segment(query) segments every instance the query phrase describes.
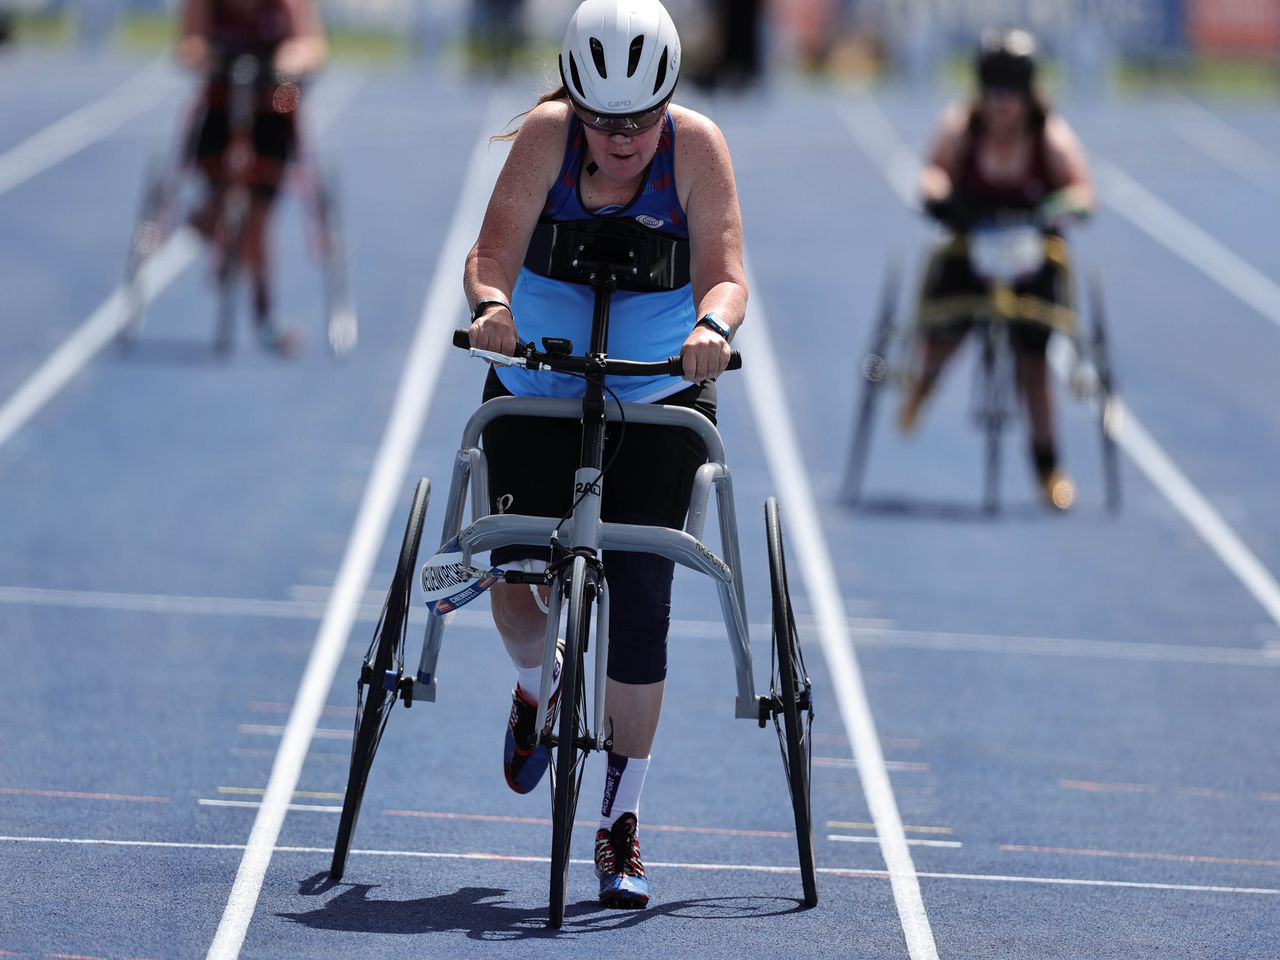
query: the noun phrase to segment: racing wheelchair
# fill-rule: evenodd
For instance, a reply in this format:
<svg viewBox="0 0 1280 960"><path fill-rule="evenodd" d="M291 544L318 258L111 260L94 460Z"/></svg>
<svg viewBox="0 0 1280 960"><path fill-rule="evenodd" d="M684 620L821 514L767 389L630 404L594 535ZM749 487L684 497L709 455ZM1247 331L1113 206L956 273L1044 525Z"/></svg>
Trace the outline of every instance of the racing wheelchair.
<svg viewBox="0 0 1280 960"><path fill-rule="evenodd" d="M862 504L864 478L880 400L887 389L906 387L912 380L912 354L923 337L961 317L971 321L976 356L970 387L970 416L984 443L983 510L989 514L999 511L1002 435L1019 413L1011 332L1013 324L1040 325L1070 344L1070 367L1065 377L1074 396L1088 404L1097 421L1102 448L1102 462L1106 507L1114 513L1121 504L1120 474L1115 439L1120 426L1115 377L1111 363L1101 283L1095 270L1088 278L1088 329L1082 329L1076 305L1075 276L1067 245L1060 235L1026 214L1008 214L984 220L933 247L926 259L911 316L902 317L898 302L903 273L896 261L887 266L872 335L854 379L862 384L854 409L853 429L839 497L847 505ZM925 296L928 279L937 276L946 259L964 259L982 289L938 297ZM1047 273L1062 290L1059 299L1049 299L1028 288L1028 282Z"/></svg>
<svg viewBox="0 0 1280 960"><path fill-rule="evenodd" d="M606 400L605 376L681 375L680 358L638 363L606 357L610 298L620 276L633 270L635 251L598 234L571 238L579 251L574 263L595 292L590 346L577 356L568 341L545 339L542 351L525 344L514 358L470 348L468 330L456 331L453 344L490 362L579 375L586 382L583 400L508 396L485 401L467 422L453 467L440 548L422 569L419 590L432 609L416 671L405 666L406 626L429 487L425 477L417 484L389 594L357 680L357 715L350 769L329 877L342 878L373 758L394 705L434 700L446 613L473 599L498 580L551 588L544 662L535 732L545 729L558 637L564 641L558 728L538 736L551 752L552 841L548 927L559 928L563 922L572 830L586 756L612 746L603 703L608 652L609 594L602 558L603 549L655 553L710 577L718 593L737 681L735 716L777 730L792 806L805 906L814 906L818 898L810 805L813 697L789 596L779 507L772 497L764 504L772 605L772 665L768 694L755 693L731 476L718 430L702 413L683 407ZM695 432L707 446L707 459L696 472L684 530L601 521L601 490L607 479L603 453L606 422L666 424ZM562 519L491 512L485 454L478 443L484 426L501 416L539 416L581 421L582 443L571 508ZM550 543L553 557L544 573L490 568L484 558L492 548L514 543ZM713 489L721 538L720 556L703 543L703 533ZM468 492L473 522L462 526ZM736 353L729 368L741 366Z"/></svg>
<svg viewBox="0 0 1280 960"><path fill-rule="evenodd" d="M223 156L224 193L214 219L209 245L217 295L214 350L224 356L234 344L237 310L246 273L241 251L255 175L254 119L267 102L277 112L292 113L295 142L282 188L299 196L306 215L310 254L320 265L324 286L326 339L334 356L346 356L356 347L358 322L351 294L337 194L337 178L332 171L324 172L304 137L299 81L277 74L260 50L226 50L208 75L227 89L228 139ZM142 276L145 266L170 236L189 220L205 184L193 155L194 139L209 103L203 88L190 103L168 155L153 158L146 171L138 216L130 235L124 283L126 317L117 339L125 350L139 341L145 322L146 298Z"/></svg>

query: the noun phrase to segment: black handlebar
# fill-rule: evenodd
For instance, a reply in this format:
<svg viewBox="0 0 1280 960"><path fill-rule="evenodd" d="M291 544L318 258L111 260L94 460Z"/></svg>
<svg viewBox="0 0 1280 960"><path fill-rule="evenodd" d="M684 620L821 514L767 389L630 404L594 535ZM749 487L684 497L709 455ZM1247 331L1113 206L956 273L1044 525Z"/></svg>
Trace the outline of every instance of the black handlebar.
<svg viewBox="0 0 1280 960"><path fill-rule="evenodd" d="M586 373L589 369L598 370L600 365L592 363L587 357L537 351L531 342L518 346L515 355L527 369L541 369L569 373ZM678 377L683 376L683 363L680 357L674 356L664 360L649 362L622 360L607 358L603 361L603 373L612 376L643 376L666 375ZM463 349L471 349L469 329L456 329L453 334L453 346ZM726 370L736 370L742 367L741 353L735 350L731 354Z"/></svg>

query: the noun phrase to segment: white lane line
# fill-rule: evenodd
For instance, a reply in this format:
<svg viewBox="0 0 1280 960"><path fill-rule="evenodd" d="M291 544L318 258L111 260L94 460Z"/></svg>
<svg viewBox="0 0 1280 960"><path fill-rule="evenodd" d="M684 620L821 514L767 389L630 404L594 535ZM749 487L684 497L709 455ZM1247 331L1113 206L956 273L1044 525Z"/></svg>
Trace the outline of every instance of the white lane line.
<svg viewBox="0 0 1280 960"><path fill-rule="evenodd" d="M450 342L450 333L464 315L459 279L466 254L478 232L481 215L505 151L491 148L486 134L481 136L473 149L464 186L438 259L434 276L400 382L393 410L376 457L355 523L313 651L303 675L261 805L224 912L208 954L208 960L233 960L239 955L275 845L362 598L403 485ZM495 128L502 122L486 120L487 126Z"/></svg>
<svg viewBox="0 0 1280 960"><path fill-rule="evenodd" d="M1280 625L1280 586L1269 571L1177 466L1129 409L1117 400L1121 426L1116 441L1143 471L1148 478L1191 524L1225 564L1237 577L1276 623Z"/></svg>
<svg viewBox="0 0 1280 960"><path fill-rule="evenodd" d="M1201 893L1205 892L1244 895L1280 896L1280 889L1072 878L927 872L918 874L920 878L959 881L1044 884L1112 888L1122 888ZM20 844L111 847L242 851L246 845L165 841L115 840L87 838L0 836L0 842ZM546 856L524 856L474 852L458 853L380 849L352 849L349 855L434 860L515 862L544 865L550 861ZM798 867L751 864L726 864L654 861L649 866L673 869L780 874L796 874ZM819 867L817 871L820 875L849 879L889 879L888 871L877 869ZM329 856L333 850L324 847L276 846L275 853ZM573 859L572 863L585 865L593 862L584 859Z"/></svg>
<svg viewBox="0 0 1280 960"><path fill-rule="evenodd" d="M0 155L0 195L106 136L130 120L171 96L176 88L176 76L164 60L158 60L100 99L80 108Z"/></svg>
<svg viewBox="0 0 1280 960"><path fill-rule="evenodd" d="M129 291L122 283L88 318L19 388L0 408L0 445L1 447L80 371L119 331L129 318ZM201 246L193 230L182 226L146 263L140 276L143 303L148 302L173 280L197 255Z"/></svg>
<svg viewBox="0 0 1280 960"><path fill-rule="evenodd" d="M959 841L949 841L922 839L908 838L906 841L908 845L947 848L963 848L963 843ZM829 841L859 843L878 843L878 838L874 836L860 836L829 834L825 837Z"/></svg>
<svg viewBox="0 0 1280 960"><path fill-rule="evenodd" d="M1007 655L1033 655L1083 659L1254 667L1280 667L1280 657L1265 648L1224 647L1045 637L1029 637L902 630L888 627L850 624L860 646L868 646Z"/></svg>
<svg viewBox="0 0 1280 960"><path fill-rule="evenodd" d="M198 806L261 809L264 803L258 801L200 798L198 802ZM295 812L315 812L331 814L340 814L342 810L342 805L325 805L288 803L285 810Z"/></svg>
<svg viewBox="0 0 1280 960"><path fill-rule="evenodd" d="M932 879L1019 883L1141 889L1199 893L1204 892L1280 896L1280 889L1261 888L1127 881L1000 875L965 874L957 873L921 873L921 877Z"/></svg>
<svg viewBox="0 0 1280 960"><path fill-rule="evenodd" d="M240 724L236 732L247 735L284 736L287 730L287 726L256 724ZM312 737L318 739L353 740L353 728L336 729L332 728L317 728L312 730Z"/></svg>
<svg viewBox="0 0 1280 960"><path fill-rule="evenodd" d="M743 371L762 446L779 489L778 497L784 533L796 547L802 575L792 583L803 582L817 621L818 635L826 658L841 715L858 766L859 775L890 878L894 898L911 960L937 960L937 950L922 898L849 630L847 616L809 481L802 467L805 462L787 406L787 394L774 354L766 312L760 303L759 288L749 275L748 287L758 292L750 308L750 318L736 336L744 355Z"/></svg>
<svg viewBox="0 0 1280 960"><path fill-rule="evenodd" d="M1101 160L1095 164L1104 197L1111 206L1166 247L1183 257L1231 292L1280 325L1280 287L1143 188L1117 168ZM1192 526L1276 623L1280 625L1280 584L1170 458L1127 406L1116 400L1115 441ZM844 110L845 121L855 139L906 203L915 204L914 196L904 196L902 186L907 179L900 167L910 155L876 103L864 97L857 112ZM1067 372L1056 362L1055 371L1061 378ZM918 160L909 161L918 169Z"/></svg>
<svg viewBox="0 0 1280 960"><path fill-rule="evenodd" d="M930 765L924 762L906 761L885 761L885 767L888 772L919 773L930 773ZM856 760L848 758L825 757L815 756L811 758L813 767L845 769L856 769L858 765Z"/></svg>
<svg viewBox="0 0 1280 960"><path fill-rule="evenodd" d="M99 352L112 340L128 320L130 292L122 282L90 316L18 389L0 408L0 448L20 429ZM194 231L184 226L176 231L145 264L140 277L141 303L149 303L191 263L200 251L201 245ZM350 101L358 88L358 82L349 79L336 85L323 88L317 104L318 128L326 127Z"/></svg>
<svg viewBox="0 0 1280 960"><path fill-rule="evenodd" d="M1227 169L1246 179L1256 187L1276 196L1280 196L1280 161L1262 146L1204 107L1190 100L1185 100L1170 125L1173 132L1187 143Z"/></svg>
<svg viewBox="0 0 1280 960"><path fill-rule="evenodd" d="M1093 158L1099 193L1108 205L1136 227L1273 323L1280 325L1280 285L1208 233L1153 194L1118 167L1102 158Z"/></svg>
<svg viewBox="0 0 1280 960"><path fill-rule="evenodd" d="M1009 655L1034 655L1085 659L1180 663L1252 667L1280 667L1280 649L1264 648L1132 642L1061 637L995 635L897 629L890 621L850 618L848 628L861 648L870 646ZM176 615L228 616L310 620L322 620L326 600L279 600L87 591L28 587L0 586L0 605L39 606ZM672 637L723 640L724 622L675 618L671 622ZM375 622L381 613L382 597L380 591L370 590L357 615L360 622ZM491 617L458 610L452 627L492 630ZM751 636L767 636L771 625L763 621L749 624ZM796 620L804 627L813 627L814 619L801 613ZM316 588L317 596L329 597L330 587Z"/></svg>

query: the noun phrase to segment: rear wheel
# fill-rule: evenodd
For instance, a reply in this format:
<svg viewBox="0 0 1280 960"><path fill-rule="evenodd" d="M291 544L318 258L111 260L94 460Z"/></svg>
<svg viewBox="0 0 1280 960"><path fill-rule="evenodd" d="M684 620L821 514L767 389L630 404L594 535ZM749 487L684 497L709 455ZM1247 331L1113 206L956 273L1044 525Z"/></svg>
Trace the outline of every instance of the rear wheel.
<svg viewBox="0 0 1280 960"><path fill-rule="evenodd" d="M559 730L552 773L552 843L549 916L548 927L559 928L563 922L568 875L572 831L589 742L585 700L585 660L594 584L588 585L588 565L584 557L574 557L567 586L567 615L559 708Z"/></svg>
<svg viewBox="0 0 1280 960"><path fill-rule="evenodd" d="M404 677L404 646L415 566L430 487L429 480L419 479L414 494L395 572L374 637L364 659L357 685L357 713L350 769L329 876L337 881L343 875L369 772L391 710L401 692L413 679Z"/></svg>
<svg viewBox="0 0 1280 960"><path fill-rule="evenodd" d="M1104 477L1107 507L1113 513L1119 510L1121 503L1120 470L1115 438L1120 428L1120 408L1115 396L1114 376L1110 364L1105 312L1100 279L1095 271L1090 277L1091 353L1098 380L1098 411L1102 446Z"/></svg>
<svg viewBox="0 0 1280 960"><path fill-rule="evenodd" d="M813 907L818 901L810 798L813 704L811 685L805 667L789 596L780 517L776 499L771 497L765 503L766 533L769 557L772 604L772 664L770 686L770 710L779 739L792 802L805 907Z"/></svg>
<svg viewBox="0 0 1280 960"><path fill-rule="evenodd" d="M228 354L233 346L237 296L240 285L241 265L241 250L244 230L249 211L249 200L247 188L239 187L230 191L224 202L224 208L222 212L219 250L221 261L218 266L218 312L214 346L219 354Z"/></svg>
<svg viewBox="0 0 1280 960"><path fill-rule="evenodd" d="M1011 352L1006 325L987 320L982 326L981 352L974 394L974 417L983 434L984 451L983 510L992 515L998 511L1001 473L1002 434L1014 410L1014 388Z"/></svg>
<svg viewBox="0 0 1280 960"><path fill-rule="evenodd" d="M351 298L342 225L337 203L336 178L330 174L319 179L316 190L316 213L321 262L324 275L327 321L327 338L332 355L340 357L346 356L354 350L358 337L357 317Z"/></svg>
<svg viewBox="0 0 1280 960"><path fill-rule="evenodd" d="M861 382L862 390L840 498L844 503L855 504L860 500L867 455L874 425L874 416L878 398L890 373L888 354L894 334L893 322L900 281L900 268L895 261L887 269L883 285L878 317L869 348L862 360L856 381Z"/></svg>
<svg viewBox="0 0 1280 960"><path fill-rule="evenodd" d="M145 291L142 279L143 268L159 247L162 237L168 186L162 166L157 162L152 162L148 168L144 185L142 202L138 218L131 235L124 287L126 316L117 340L122 347L130 347L139 338L145 319Z"/></svg>

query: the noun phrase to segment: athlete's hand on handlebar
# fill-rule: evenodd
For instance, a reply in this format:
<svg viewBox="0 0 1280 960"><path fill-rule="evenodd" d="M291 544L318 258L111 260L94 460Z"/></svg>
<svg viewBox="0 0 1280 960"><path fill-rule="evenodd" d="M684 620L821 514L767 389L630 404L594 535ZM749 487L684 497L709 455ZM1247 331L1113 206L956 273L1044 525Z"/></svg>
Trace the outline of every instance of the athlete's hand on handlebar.
<svg viewBox="0 0 1280 960"><path fill-rule="evenodd" d="M534 343L518 344L512 352L504 353L476 347L472 338L471 328L455 330L452 337L453 345L493 364L521 366L529 370L549 370L579 375L601 373L614 376L666 376L688 378L685 373L685 359L679 355L656 361L636 361L612 358L588 357L573 353L572 344L566 340L543 339L547 352L538 351ZM742 359L738 351L728 350L726 361L719 371L741 369Z"/></svg>
<svg viewBox="0 0 1280 960"><path fill-rule="evenodd" d="M717 332L704 324L695 327L681 348L680 353L683 370L683 379L691 383L697 383L717 377L726 369L730 361L731 351L727 340Z"/></svg>
<svg viewBox="0 0 1280 960"><path fill-rule="evenodd" d="M923 204L924 212L955 233L966 233L986 212L980 203L962 192L954 190L946 198L927 198Z"/></svg>
<svg viewBox="0 0 1280 960"><path fill-rule="evenodd" d="M510 311L500 306L488 310L470 325L470 344L474 348L510 356L515 354L519 341L513 317Z"/></svg>

